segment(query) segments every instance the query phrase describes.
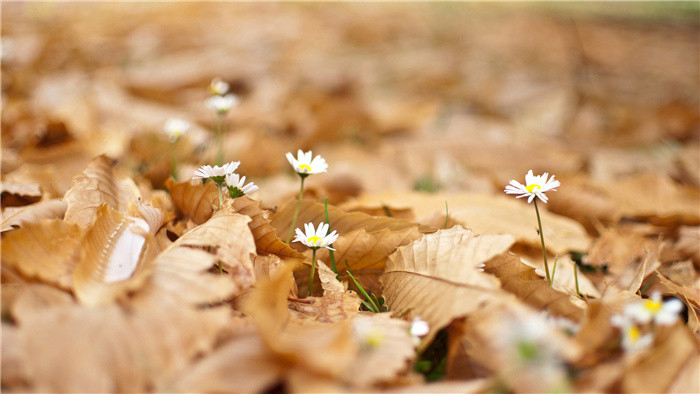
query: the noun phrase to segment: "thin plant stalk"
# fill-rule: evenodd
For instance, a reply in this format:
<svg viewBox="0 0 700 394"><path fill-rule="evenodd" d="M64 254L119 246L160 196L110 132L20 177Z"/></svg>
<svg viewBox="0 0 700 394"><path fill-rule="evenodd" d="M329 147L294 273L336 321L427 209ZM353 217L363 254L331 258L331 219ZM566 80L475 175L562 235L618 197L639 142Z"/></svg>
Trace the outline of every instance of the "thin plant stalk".
<svg viewBox="0 0 700 394"><path fill-rule="evenodd" d="M330 246L329 252L331 263L331 267L332 271L336 274L338 273L337 270L336 264L333 247L333 244L328 245ZM324 202L324 206L325 220L326 224L329 224L328 203L327 198L325 198Z"/></svg>
<svg viewBox="0 0 700 394"><path fill-rule="evenodd" d="M347 272L350 277L361 292L366 299L370 302L372 307L370 308L373 312L378 313L381 311L377 304L374 301L368 294L362 286L355 278L351 272L349 267L348 266L347 271Z"/></svg>
<svg viewBox="0 0 700 394"><path fill-rule="evenodd" d="M307 296L310 296L312 290L312 286L314 277L314 272L316 268L316 254L317 248L313 248L312 251L312 265L309 280L308 288L308 292Z"/></svg>
<svg viewBox="0 0 700 394"><path fill-rule="evenodd" d="M297 205L296 205L290 229L289 230L288 235L286 239L286 243L289 244L291 240L295 227L299 212L303 194L304 183L305 177L300 175L301 182L300 183L300 189L298 197Z"/></svg>
<svg viewBox="0 0 700 394"><path fill-rule="evenodd" d="M445 219L444 229L447 229L449 216L448 205L447 201L445 201L446 216Z"/></svg>
<svg viewBox="0 0 700 394"><path fill-rule="evenodd" d="M223 198L222 189L222 185L217 183L217 186L219 198L219 208L220 210L223 206Z"/></svg>
<svg viewBox="0 0 700 394"><path fill-rule="evenodd" d="M543 232L540 215L537 202L537 198L534 199L534 204L536 212L537 219L538 221L539 233L541 241L544 263L545 268L546 278L551 288L552 284L552 281L550 277L549 269L546 252L544 237Z"/></svg>
<svg viewBox="0 0 700 394"><path fill-rule="evenodd" d="M216 118L217 120L217 131L216 136L218 149L215 163L219 166L223 164L223 136L225 132L226 124L225 118L226 114L222 113L218 113Z"/></svg>
<svg viewBox="0 0 700 394"><path fill-rule="evenodd" d="M574 263L574 270L575 286L577 295L581 296L581 294L579 290L578 275L577 263L575 261Z"/></svg>

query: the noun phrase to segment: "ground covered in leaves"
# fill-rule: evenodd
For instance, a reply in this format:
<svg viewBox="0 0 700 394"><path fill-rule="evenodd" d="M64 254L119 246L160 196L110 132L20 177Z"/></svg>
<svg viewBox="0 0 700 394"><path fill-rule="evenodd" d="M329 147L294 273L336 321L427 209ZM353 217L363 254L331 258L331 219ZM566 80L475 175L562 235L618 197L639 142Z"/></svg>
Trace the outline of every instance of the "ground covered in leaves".
<svg viewBox="0 0 700 394"><path fill-rule="evenodd" d="M699 392L700 224L699 38L697 5L657 3L565 6L476 4L4 3L2 9L2 383L3 391L80 392L324 392L384 390L406 392L560 391ZM260 189L220 205L214 184L190 180L199 165L214 164L218 146L213 130L217 118L205 104L213 78L221 77L240 101L225 118L224 161L241 161L238 170ZM311 251L300 243L287 243L300 184L284 153L310 149L327 160L328 172L308 176L295 227L327 221L339 235L333 256L321 248L310 287ZM502 193L511 178L523 183L526 171L554 174L561 184L540 207L549 263L558 262L551 288L545 277L534 205ZM681 312L630 325L619 319L641 308L653 316L675 302ZM162 129L169 118L182 118L193 126L174 143ZM427 334L410 330L417 317L428 323Z"/></svg>

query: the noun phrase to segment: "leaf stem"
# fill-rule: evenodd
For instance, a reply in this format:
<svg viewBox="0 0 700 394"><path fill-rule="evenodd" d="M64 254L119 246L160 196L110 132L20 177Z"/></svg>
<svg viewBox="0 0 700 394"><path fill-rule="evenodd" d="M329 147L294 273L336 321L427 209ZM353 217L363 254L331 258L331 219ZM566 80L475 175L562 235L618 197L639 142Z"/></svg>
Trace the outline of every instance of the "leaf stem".
<svg viewBox="0 0 700 394"><path fill-rule="evenodd" d="M546 278L551 288L552 284L552 281L550 277L548 264L545 245L544 237L543 232L540 215L537 202L537 196L534 200L534 204L536 212L537 220L538 220L539 234L540 236L543 255L544 264L545 268Z"/></svg>
<svg viewBox="0 0 700 394"><path fill-rule="evenodd" d="M300 189L298 197L297 205L296 205L291 224L286 241L287 244L289 244L291 240L295 227L299 212L303 194L304 182L305 178L302 176L300 176Z"/></svg>
<svg viewBox="0 0 700 394"><path fill-rule="evenodd" d="M312 266L311 268L309 280L307 297L311 295L312 287L314 276L314 272L316 268L316 254L317 248L313 248L312 251Z"/></svg>

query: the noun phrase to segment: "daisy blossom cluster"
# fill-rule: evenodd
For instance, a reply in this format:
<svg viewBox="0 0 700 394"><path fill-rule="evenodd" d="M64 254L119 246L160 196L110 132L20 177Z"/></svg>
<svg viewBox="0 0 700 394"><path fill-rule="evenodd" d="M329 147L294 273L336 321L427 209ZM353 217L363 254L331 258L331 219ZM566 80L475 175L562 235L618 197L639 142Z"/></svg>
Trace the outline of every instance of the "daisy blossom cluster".
<svg viewBox="0 0 700 394"><path fill-rule="evenodd" d="M612 325L618 327L622 334L621 346L626 353L636 353L650 346L654 341L654 331L657 326L673 325L678 319L679 314L683 309L683 303L679 300L675 298L664 301L660 292L654 292L650 298L646 299L626 305L622 314L613 316L611 320Z"/></svg>

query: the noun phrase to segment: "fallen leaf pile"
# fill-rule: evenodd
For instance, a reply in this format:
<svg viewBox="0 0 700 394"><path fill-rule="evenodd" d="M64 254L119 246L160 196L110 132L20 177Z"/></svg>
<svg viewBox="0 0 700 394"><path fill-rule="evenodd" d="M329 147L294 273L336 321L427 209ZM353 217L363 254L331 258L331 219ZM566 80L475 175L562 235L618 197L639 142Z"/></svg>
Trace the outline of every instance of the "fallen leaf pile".
<svg viewBox="0 0 700 394"><path fill-rule="evenodd" d="M700 124L698 6L690 3L593 5L432 3L125 3L28 3L2 3L2 188L1 258L2 290L1 385L5 392L696 392L700 391ZM214 164L220 142L226 162L241 161L237 171L260 189L236 198L193 176L197 167ZM532 204L502 192L512 178L521 182L527 171L555 174L561 185L539 204L541 230ZM299 242L285 242L293 229L325 222L339 235L330 248L313 251ZM284 154L299 149L323 156L329 170L304 178L303 191ZM210 82L220 76L240 102L221 117L206 107ZM658 320L630 327L618 321L640 305L657 314L676 307L671 324ZM170 118L184 119L189 129L174 139L162 130ZM540 234L544 238L550 267L557 262L552 284L547 283ZM216 124L227 126L219 143Z"/></svg>

